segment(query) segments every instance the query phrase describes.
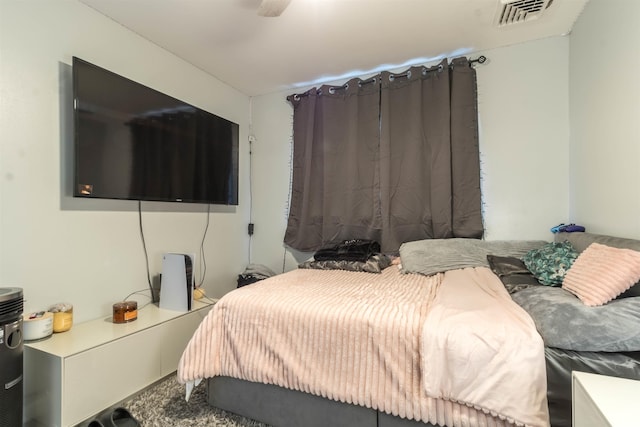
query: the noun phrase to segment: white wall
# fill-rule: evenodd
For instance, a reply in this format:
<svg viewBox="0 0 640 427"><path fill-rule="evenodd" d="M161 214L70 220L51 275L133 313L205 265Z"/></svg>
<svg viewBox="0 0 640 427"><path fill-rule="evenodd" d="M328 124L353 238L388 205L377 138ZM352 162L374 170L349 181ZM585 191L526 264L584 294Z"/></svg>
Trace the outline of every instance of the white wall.
<svg viewBox="0 0 640 427"><path fill-rule="evenodd" d="M569 147L568 53L569 43L567 37L557 37L483 52L491 61L477 67L480 123L480 142L485 210L486 238L491 240L508 239L551 239L550 227L567 220L569 213L568 178ZM264 264L277 271L282 271L284 252L283 238L286 225L285 212L288 204L289 164L291 151L292 109L285 99L288 94L305 90L297 90L252 98L253 131L257 139L254 150L253 187L253 219L256 224L256 232L253 238L253 262ZM285 270L293 269L299 261L310 254L287 253Z"/></svg>
<svg viewBox="0 0 640 427"><path fill-rule="evenodd" d="M243 270L249 256L246 225L249 220L248 143L247 138L249 98L74 0L32 1L0 0L0 287L19 286L25 290L26 311L38 310L58 301L73 302L77 322L110 314L112 304L132 291L147 288L145 260L138 228L137 204L133 202L88 203L68 197L70 117L67 109L71 56L78 56L241 124L240 206L234 209L214 207L205 248L207 267L206 290L214 297L234 288L236 275ZM640 181L640 86L635 81L634 71L640 65L638 56L640 1L616 0L627 12L615 13L608 0L591 0L570 37L556 37L483 52L491 61L477 67L486 239L537 238L550 239L549 227L570 220L585 224L590 231L640 238L640 192L634 188ZM252 98L253 148L253 221L256 225L251 260L279 271L292 269L306 254L286 252L283 243L289 192L292 109L284 98L294 90ZM172 251L198 253L206 218L202 207L170 208L163 204L144 203L143 220L152 274L159 273L162 252Z"/></svg>
<svg viewBox="0 0 640 427"><path fill-rule="evenodd" d="M575 26L570 37L571 155L571 220L585 225L589 231L640 239L640 133L640 85L638 74L640 67L640 2L636 0L590 0Z"/></svg>
<svg viewBox="0 0 640 427"><path fill-rule="evenodd" d="M484 215L486 232L485 238L489 240L521 238L551 239L550 227L568 220L568 176L569 150L568 50L569 42L567 37L556 37L487 51L486 55L491 62L477 68L479 100L481 167L483 182Z"/></svg>
<svg viewBox="0 0 640 427"><path fill-rule="evenodd" d="M285 251L283 239L287 221L291 164L293 109L285 99L286 93L276 93L252 98L252 127L256 140L252 145L252 193L253 197L252 208L252 216L255 227L255 233L252 239L252 262L266 265L277 272L282 272L285 259ZM291 269L298 264L287 255L286 260L287 266L285 270Z"/></svg>
<svg viewBox="0 0 640 427"><path fill-rule="evenodd" d="M220 296L235 287L237 275L244 269L248 256L246 225L248 221L248 156L247 133L249 101L247 97L75 0L26 1L0 0L0 203L0 287L21 287L24 291L26 312L47 308L50 304L65 301L74 304L75 321L80 321L110 315L113 304L136 290L147 288L146 264L138 226L137 202L98 201L71 199L69 184L72 134L68 102L70 98L70 67L72 56L77 56L240 124L240 204L237 208L213 207L205 245L206 267L205 289L210 296ZM172 204L143 203L143 223L152 276L160 272L162 254L166 252L198 253L206 222L206 208L201 205L176 206ZM196 273L199 278L202 270L196 262ZM135 297L141 304L148 300L143 297Z"/></svg>

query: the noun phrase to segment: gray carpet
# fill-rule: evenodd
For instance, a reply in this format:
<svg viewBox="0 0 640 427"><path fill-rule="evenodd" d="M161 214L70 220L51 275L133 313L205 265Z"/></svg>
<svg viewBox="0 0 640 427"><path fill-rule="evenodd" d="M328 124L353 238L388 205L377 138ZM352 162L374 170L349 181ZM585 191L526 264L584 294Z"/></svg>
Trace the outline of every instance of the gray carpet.
<svg viewBox="0 0 640 427"><path fill-rule="evenodd" d="M194 389L188 402L185 401L185 386L177 382L174 374L166 379L135 397L123 403L123 407L127 408L141 423L143 427L172 427L176 426L201 427L208 426L243 427L268 427L268 425L211 407L206 400L206 388L204 382Z"/></svg>

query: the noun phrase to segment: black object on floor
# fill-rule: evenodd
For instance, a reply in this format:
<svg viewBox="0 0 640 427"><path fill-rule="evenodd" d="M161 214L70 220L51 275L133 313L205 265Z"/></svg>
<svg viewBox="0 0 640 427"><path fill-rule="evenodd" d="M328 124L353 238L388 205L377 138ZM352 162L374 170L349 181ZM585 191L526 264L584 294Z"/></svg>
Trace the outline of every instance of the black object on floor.
<svg viewBox="0 0 640 427"><path fill-rule="evenodd" d="M96 419L88 423L87 427L104 427L104 425L100 420Z"/></svg>
<svg viewBox="0 0 640 427"><path fill-rule="evenodd" d="M108 412L104 415L103 422L104 427L140 427L141 425L131 414L128 410L122 407L118 407L113 410Z"/></svg>

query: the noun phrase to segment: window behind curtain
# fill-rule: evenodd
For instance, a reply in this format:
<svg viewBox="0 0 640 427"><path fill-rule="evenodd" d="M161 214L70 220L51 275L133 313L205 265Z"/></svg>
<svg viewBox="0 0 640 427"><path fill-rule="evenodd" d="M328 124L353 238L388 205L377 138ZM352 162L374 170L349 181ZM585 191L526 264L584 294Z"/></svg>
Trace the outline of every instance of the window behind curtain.
<svg viewBox="0 0 640 427"><path fill-rule="evenodd" d="M284 241L287 245L302 251L312 251L347 239L364 238L380 241L383 252L396 252L402 242L431 238L466 237L480 238L483 234L481 207L476 84L475 72L466 58L457 58L450 66L446 60L433 68L413 67L400 75L384 72L370 80L353 79L343 86L323 86L305 93L288 97L294 108L294 144L292 193L289 219Z"/></svg>

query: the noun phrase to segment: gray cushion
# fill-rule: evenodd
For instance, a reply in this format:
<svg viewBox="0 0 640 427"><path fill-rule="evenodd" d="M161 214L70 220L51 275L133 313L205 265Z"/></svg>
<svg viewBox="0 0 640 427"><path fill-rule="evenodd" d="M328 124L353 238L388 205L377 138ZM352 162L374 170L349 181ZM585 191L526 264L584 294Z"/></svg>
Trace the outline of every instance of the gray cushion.
<svg viewBox="0 0 640 427"><path fill-rule="evenodd" d="M521 259L516 257L510 257L491 255L487 255L487 260L492 271L499 277L508 276L516 274L524 274L531 275L531 273Z"/></svg>
<svg viewBox="0 0 640 427"><path fill-rule="evenodd" d="M640 351L640 297L634 297L614 300L602 306L592 307L585 306L578 298L562 288L539 286L525 289L512 295L512 299L530 314L546 346L576 351L612 352L631 351Z"/></svg>
<svg viewBox="0 0 640 427"><path fill-rule="evenodd" d="M557 233L555 236L555 242L569 241L577 252L582 252L592 243L596 242L604 245L618 248L629 249L640 251L640 240L616 237L584 232L578 232L568 233Z"/></svg>
<svg viewBox="0 0 640 427"><path fill-rule="evenodd" d="M507 290L511 294L517 292L532 286L539 286L540 284L537 280L527 268L522 260L516 257L508 257L491 255L487 255L487 260L491 269L500 279Z"/></svg>
<svg viewBox="0 0 640 427"><path fill-rule="evenodd" d="M489 267L486 255L521 257L532 249L540 247L548 242L542 241L488 241L466 238L453 238L449 239L428 239L403 243L399 249L403 273L418 273L426 275L431 275L449 270L473 267Z"/></svg>

